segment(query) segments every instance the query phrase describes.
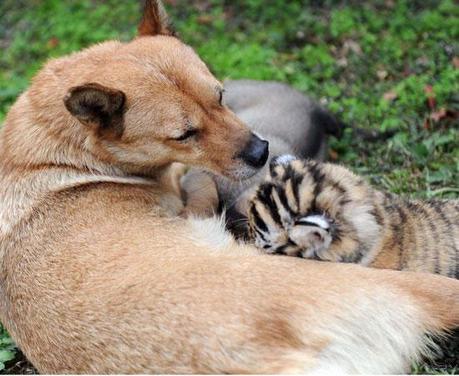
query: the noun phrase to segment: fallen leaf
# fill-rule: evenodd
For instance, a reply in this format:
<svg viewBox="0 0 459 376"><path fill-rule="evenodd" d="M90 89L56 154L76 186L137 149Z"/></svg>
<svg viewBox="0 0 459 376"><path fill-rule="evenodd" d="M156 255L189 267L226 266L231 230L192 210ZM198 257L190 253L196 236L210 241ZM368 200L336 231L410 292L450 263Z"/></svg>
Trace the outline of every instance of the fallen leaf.
<svg viewBox="0 0 459 376"><path fill-rule="evenodd" d="M428 95L432 95L433 93L433 87L430 85L425 85L424 90L424 92Z"/></svg>
<svg viewBox="0 0 459 376"><path fill-rule="evenodd" d="M459 117L459 111L451 110L443 108L438 109L440 110L431 113L429 118L435 122L437 122L448 119L458 119Z"/></svg>
<svg viewBox="0 0 459 376"><path fill-rule="evenodd" d="M456 69L459 69L459 58L458 56L454 56L456 57L453 57L452 61L453 65Z"/></svg>
<svg viewBox="0 0 459 376"><path fill-rule="evenodd" d="M395 6L395 2L392 0L386 0L385 3L386 7L390 9L394 8Z"/></svg>
<svg viewBox="0 0 459 376"><path fill-rule="evenodd" d="M209 14L203 14L197 17L197 22L204 25L206 24L210 24L213 20L213 16Z"/></svg>
<svg viewBox="0 0 459 376"><path fill-rule="evenodd" d="M427 117L424 121L423 127L425 130L429 130L430 128L430 119L428 118Z"/></svg>
<svg viewBox="0 0 459 376"><path fill-rule="evenodd" d="M412 72L412 71L408 64L405 64L403 72L403 76L406 77L407 77L411 76Z"/></svg>
<svg viewBox="0 0 459 376"><path fill-rule="evenodd" d="M440 108L439 110L431 113L430 116L430 120L431 118L434 122L438 122L443 119L447 117L447 112L445 108Z"/></svg>
<svg viewBox="0 0 459 376"><path fill-rule="evenodd" d="M319 99L319 103L322 105L327 106L329 103L329 101L327 97L322 97Z"/></svg>
<svg viewBox="0 0 459 376"><path fill-rule="evenodd" d="M431 85L427 85L424 87L424 91L426 95L427 99L427 104L429 108L429 109L433 110L436 106L435 93L434 95L433 89Z"/></svg>
<svg viewBox="0 0 459 376"><path fill-rule="evenodd" d="M199 1L194 1L193 4L195 8L196 9L201 12L204 12L210 9L211 8L211 4L209 1L205 0L197 0Z"/></svg>
<svg viewBox="0 0 459 376"><path fill-rule="evenodd" d="M344 55L347 55L349 51L351 51L356 54L359 55L363 54L362 53L362 50L359 44L353 40L348 39L348 40L345 41L343 45L343 51Z"/></svg>
<svg viewBox="0 0 459 376"><path fill-rule="evenodd" d="M306 33L304 31L300 30L299 29L296 33L296 38L301 40L305 39L306 35Z"/></svg>
<svg viewBox="0 0 459 376"><path fill-rule="evenodd" d="M428 57L424 56L422 56L416 59L416 64L422 66L427 66L429 64L429 60Z"/></svg>
<svg viewBox="0 0 459 376"><path fill-rule="evenodd" d="M395 100L398 96L398 94L394 91L389 91L385 93L384 92L383 99L387 101L391 101Z"/></svg>
<svg viewBox="0 0 459 376"><path fill-rule="evenodd" d="M388 72L385 70L381 69L376 72L377 77L381 80L383 80L388 77Z"/></svg>
<svg viewBox="0 0 459 376"><path fill-rule="evenodd" d="M331 149L329 151L329 156L330 160L336 161L337 159L338 161L339 156L337 152L335 150Z"/></svg>
<svg viewBox="0 0 459 376"><path fill-rule="evenodd" d="M344 57L337 59L336 63L337 63L338 66L343 67L347 67L348 63L348 60Z"/></svg>
<svg viewBox="0 0 459 376"><path fill-rule="evenodd" d="M49 39L47 43L48 48L54 48L58 46L59 44L59 39L57 37L53 37Z"/></svg>

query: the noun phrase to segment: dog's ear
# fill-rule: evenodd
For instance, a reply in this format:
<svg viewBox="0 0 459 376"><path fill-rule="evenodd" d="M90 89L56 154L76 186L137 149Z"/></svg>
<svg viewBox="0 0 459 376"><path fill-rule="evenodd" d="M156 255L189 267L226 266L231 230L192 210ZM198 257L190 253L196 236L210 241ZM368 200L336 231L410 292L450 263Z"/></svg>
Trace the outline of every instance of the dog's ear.
<svg viewBox="0 0 459 376"><path fill-rule="evenodd" d="M168 35L175 35L171 28L169 23L167 14L161 0L145 0L143 15L142 21L138 27L138 35L141 36Z"/></svg>
<svg viewBox="0 0 459 376"><path fill-rule="evenodd" d="M68 111L82 123L93 128L100 136L120 137L124 129L124 123L123 118L126 99L125 94L121 91L106 87L96 83L88 83L83 85L71 88L64 99L64 103Z"/></svg>

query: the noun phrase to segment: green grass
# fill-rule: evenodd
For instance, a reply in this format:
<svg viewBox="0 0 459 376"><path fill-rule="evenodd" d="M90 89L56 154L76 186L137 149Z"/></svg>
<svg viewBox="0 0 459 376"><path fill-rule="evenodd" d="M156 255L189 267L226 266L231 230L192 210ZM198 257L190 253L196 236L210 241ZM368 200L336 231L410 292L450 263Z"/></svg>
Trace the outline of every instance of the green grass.
<svg viewBox="0 0 459 376"><path fill-rule="evenodd" d="M181 37L194 47L219 78L253 78L285 81L319 100L341 116L348 123L358 127L393 132L393 138L371 142L361 140L350 127L341 139L331 143L334 158L368 177L379 187L409 196L454 198L459 197L459 125L457 116L427 123L431 116L443 108L453 113L459 111L459 70L454 63L459 64L459 7L451 0L402 0L346 1L325 1L201 0L175 0L168 7ZM110 38L129 40L134 34L139 14L137 1L93 0L3 0L0 4L0 48L0 122L19 93L26 88L31 78L46 59L64 54ZM0 365L11 356L12 347L5 332L0 333ZM432 87L436 106L427 106L426 86ZM435 372L435 368L420 368L418 372Z"/></svg>
<svg viewBox="0 0 459 376"><path fill-rule="evenodd" d="M2 328L0 328L0 371L4 369L5 367L5 363L14 359L16 352L14 343L6 331Z"/></svg>

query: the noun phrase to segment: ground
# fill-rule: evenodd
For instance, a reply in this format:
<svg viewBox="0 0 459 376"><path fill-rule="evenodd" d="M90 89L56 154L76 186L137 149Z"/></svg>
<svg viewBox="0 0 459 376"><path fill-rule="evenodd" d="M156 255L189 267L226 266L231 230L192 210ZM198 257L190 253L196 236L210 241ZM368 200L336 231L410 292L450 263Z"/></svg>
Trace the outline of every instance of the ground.
<svg viewBox="0 0 459 376"><path fill-rule="evenodd" d="M330 159L344 164L365 175L378 187L397 193L419 197L459 198L459 6L452 0L383 0L363 1L311 0L307 1L259 0L169 0L166 4L176 28L182 38L194 47L219 78L247 78L284 81L315 98L340 116L349 126L342 138L331 142ZM110 38L128 40L134 35L139 13L139 1L93 0L1 0L0 8L0 124L12 102L27 86L32 76L48 58L61 55ZM5 331L0 333L0 367L16 365L15 348ZM431 367L416 365L413 371L454 373L458 368ZM370 139L355 128L386 133L384 137ZM31 371L21 365L8 369L12 372Z"/></svg>

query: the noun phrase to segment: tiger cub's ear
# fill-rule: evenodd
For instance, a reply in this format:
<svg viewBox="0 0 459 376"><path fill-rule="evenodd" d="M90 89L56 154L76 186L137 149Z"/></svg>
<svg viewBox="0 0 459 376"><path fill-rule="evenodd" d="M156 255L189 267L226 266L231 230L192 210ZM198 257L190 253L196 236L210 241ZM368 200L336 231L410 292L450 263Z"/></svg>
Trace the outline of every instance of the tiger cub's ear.
<svg viewBox="0 0 459 376"><path fill-rule="evenodd" d="M271 175L275 174L275 168L278 166L282 166L287 165L293 161L298 160L298 158L294 156L289 154L285 154L285 155L276 156L271 159L269 167L270 173Z"/></svg>

